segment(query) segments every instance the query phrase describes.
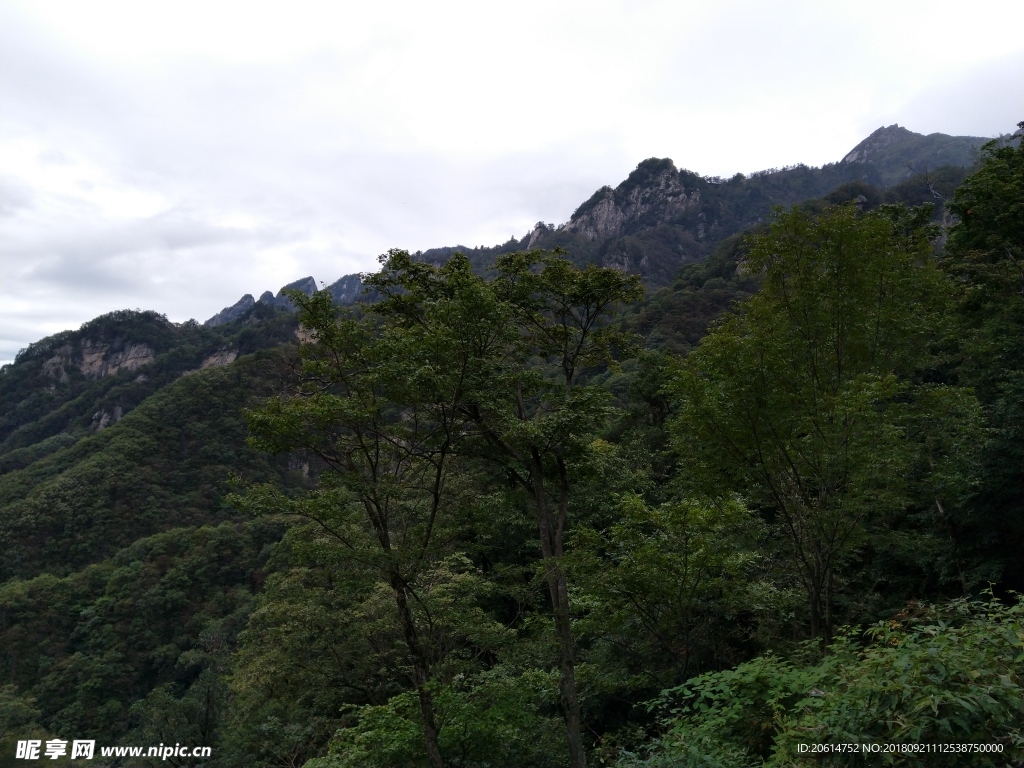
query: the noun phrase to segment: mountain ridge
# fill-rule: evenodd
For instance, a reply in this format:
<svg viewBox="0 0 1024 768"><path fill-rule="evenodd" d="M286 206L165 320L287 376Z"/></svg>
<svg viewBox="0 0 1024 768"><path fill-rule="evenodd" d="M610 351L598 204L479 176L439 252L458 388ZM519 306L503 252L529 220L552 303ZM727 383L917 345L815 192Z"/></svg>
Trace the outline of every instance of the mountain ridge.
<svg viewBox="0 0 1024 768"><path fill-rule="evenodd" d="M667 285L681 266L707 257L719 241L765 219L773 206L798 204L804 200L824 195L841 185L859 181L885 190L946 165L966 169L977 161L978 149L989 140L983 137L919 134L895 124L878 128L837 161L817 168L801 165L735 175L729 179L703 176L686 169L678 169L670 158L647 158L616 186L603 185L575 209L569 220L557 226L540 221L522 237L493 247L448 246L420 251L415 254L426 261L442 262L456 252L465 252L477 268L483 269L496 255L513 250L560 247L571 252L573 260L613 267L639 274L650 288ZM281 287L276 296L267 290L257 302L249 293L203 323L212 326L243 317L258 301L290 310L291 302L282 292L296 288L309 295L316 290L316 281L310 276ZM327 286L338 304L350 304L359 297L363 286L359 274L348 274Z"/></svg>

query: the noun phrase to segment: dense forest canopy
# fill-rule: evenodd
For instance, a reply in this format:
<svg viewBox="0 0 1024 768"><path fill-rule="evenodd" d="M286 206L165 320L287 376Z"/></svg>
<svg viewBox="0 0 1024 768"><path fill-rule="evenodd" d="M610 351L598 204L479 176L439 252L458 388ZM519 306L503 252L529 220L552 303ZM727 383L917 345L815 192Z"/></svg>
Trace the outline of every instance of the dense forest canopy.
<svg viewBox="0 0 1024 768"><path fill-rule="evenodd" d="M94 738L105 744L211 744L210 766L342 768L387 767L860 765L863 756L801 752L807 742L995 744L999 752L884 756L893 765L1007 765L1024 758L1024 479L1024 147L995 141L971 175L947 170L883 189L842 177L829 192L715 242L648 293L631 269L602 263L598 247L574 253L582 233L544 231L539 247L427 257L393 249L364 281L370 301L340 305L331 289L288 294L299 315L259 302L228 323L174 325L155 313L117 313L29 348L0 377L5 402L0 432L0 765L16 765L14 743L26 738ZM634 199L648 177L683 173L651 160L628 185L600 191L575 216ZM675 225L653 220L615 241L624 249L670 242ZM733 205L779 178L714 194ZM693 188L734 183L686 177Z"/></svg>

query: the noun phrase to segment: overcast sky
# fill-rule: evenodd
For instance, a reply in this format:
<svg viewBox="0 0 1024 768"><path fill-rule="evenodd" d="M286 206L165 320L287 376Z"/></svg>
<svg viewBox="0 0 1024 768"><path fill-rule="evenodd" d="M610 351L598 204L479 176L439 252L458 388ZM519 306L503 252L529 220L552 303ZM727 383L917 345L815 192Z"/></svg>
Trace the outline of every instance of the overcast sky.
<svg viewBox="0 0 1024 768"><path fill-rule="evenodd" d="M0 363L30 342L118 308L156 309L175 321L204 320L245 293L260 294L308 274L328 284L344 274L374 269L376 255L393 246L413 250L445 245L492 245L526 233L538 220L561 224L598 186L617 184L645 157L666 157L699 174L724 176L802 162L813 166L837 160L878 126L898 123L916 132L992 136L1011 131L1024 113L1024 4L1013 2L641 2L276 2L11 2L0 1Z"/></svg>

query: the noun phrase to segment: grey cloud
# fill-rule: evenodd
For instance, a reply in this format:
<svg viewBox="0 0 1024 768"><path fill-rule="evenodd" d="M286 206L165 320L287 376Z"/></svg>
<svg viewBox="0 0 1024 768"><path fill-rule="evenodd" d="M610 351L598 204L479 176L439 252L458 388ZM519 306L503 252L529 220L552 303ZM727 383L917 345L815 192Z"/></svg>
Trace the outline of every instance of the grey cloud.
<svg viewBox="0 0 1024 768"><path fill-rule="evenodd" d="M15 176L5 174L0 177L0 217L12 217L22 212L30 210L35 206L35 196L31 186Z"/></svg>
<svg viewBox="0 0 1024 768"><path fill-rule="evenodd" d="M901 123L921 132L942 132L957 135L992 135L992 126L999 126L997 132L1012 133L1016 128L1016 124L1024 119L1024 52L1013 56L992 61L917 94L900 108L898 117ZM895 112L891 116L896 120L897 116Z"/></svg>
<svg viewBox="0 0 1024 768"><path fill-rule="evenodd" d="M169 210L147 218L116 221L82 201L55 199L15 175L0 179L4 279L0 286L0 360L58 326L75 327L101 312L137 306L167 313L174 320L209 317L247 293L258 295L309 273L329 284L342 275L375 268L375 256L390 247L421 249L444 245L491 245L525 233L539 220L561 223L599 186L619 183L644 156L669 152L663 147L635 149L619 123L580 119L578 115L537 112L528 92L508 94L508 122L575 121L572 140L535 143L499 153L487 151L496 124L475 118L474 92L438 95L465 108L445 117L479 144L475 151L442 151L395 138L359 111L373 108L362 91L340 106L302 101L305 93L318 89L326 93L358 80L353 62L331 52L316 51L287 63L231 65L184 59L146 67L116 66L72 53L41 29L17 18L0 26L0 62L4 75L0 124L4 136L33 139L46 147L36 160L54 170L84 159L118 184L168 200ZM814 26L759 10L679 31L678 53L668 52L664 72L635 85L663 102L726 105L765 92L784 100L786 90L772 91L778 78L793 70L795 79L827 87L845 59L842 53L864 44L856 32L843 37L843 24L814 16ZM923 115L958 114L960 102L985 111L999 95L1004 76L995 73L972 101L966 85L947 98L938 91L909 109ZM732 113L751 143L758 141L759 120L789 120L783 109L765 113ZM703 174L717 171L701 165L708 148L684 144L676 162ZM614 116L632 103L611 91L599 108ZM216 223L238 213L253 217L253 228ZM537 88L572 89L562 71ZM916 130L960 131L951 125L915 126L904 116L892 117ZM631 68L629 47L606 53ZM419 138L413 116L402 137ZM854 145L842 139L832 160Z"/></svg>

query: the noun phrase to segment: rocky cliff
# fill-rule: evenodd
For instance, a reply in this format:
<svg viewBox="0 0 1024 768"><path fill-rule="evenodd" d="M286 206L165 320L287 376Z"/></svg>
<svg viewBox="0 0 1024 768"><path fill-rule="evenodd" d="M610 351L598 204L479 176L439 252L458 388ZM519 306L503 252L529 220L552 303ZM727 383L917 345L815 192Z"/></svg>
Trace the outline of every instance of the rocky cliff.
<svg viewBox="0 0 1024 768"><path fill-rule="evenodd" d="M65 445L57 435L83 436L112 425L155 392L193 371L231 366L239 357L294 340L295 317L269 308L251 323L225 323L213 328L193 322L174 323L158 313L123 310L104 315L86 323L78 331L65 331L37 342L21 352L0 374L0 456L53 439L54 451Z"/></svg>
<svg viewBox="0 0 1024 768"><path fill-rule="evenodd" d="M130 343L117 350L112 343L87 339L82 342L82 359L79 368L86 377L95 378L114 374L121 370L132 371L155 360L154 350L144 343Z"/></svg>
<svg viewBox="0 0 1024 768"><path fill-rule="evenodd" d="M577 209L570 220L557 229L592 240L598 240L621 237L643 229L656 227L674 221L699 208L702 197L700 188L702 180L694 174L678 171L672 160L651 158L640 163L624 182L614 189L608 186L603 187Z"/></svg>
<svg viewBox="0 0 1024 768"><path fill-rule="evenodd" d="M359 274L345 275L327 288L332 292L333 301L340 305L352 304L360 297L363 291L363 284Z"/></svg>

